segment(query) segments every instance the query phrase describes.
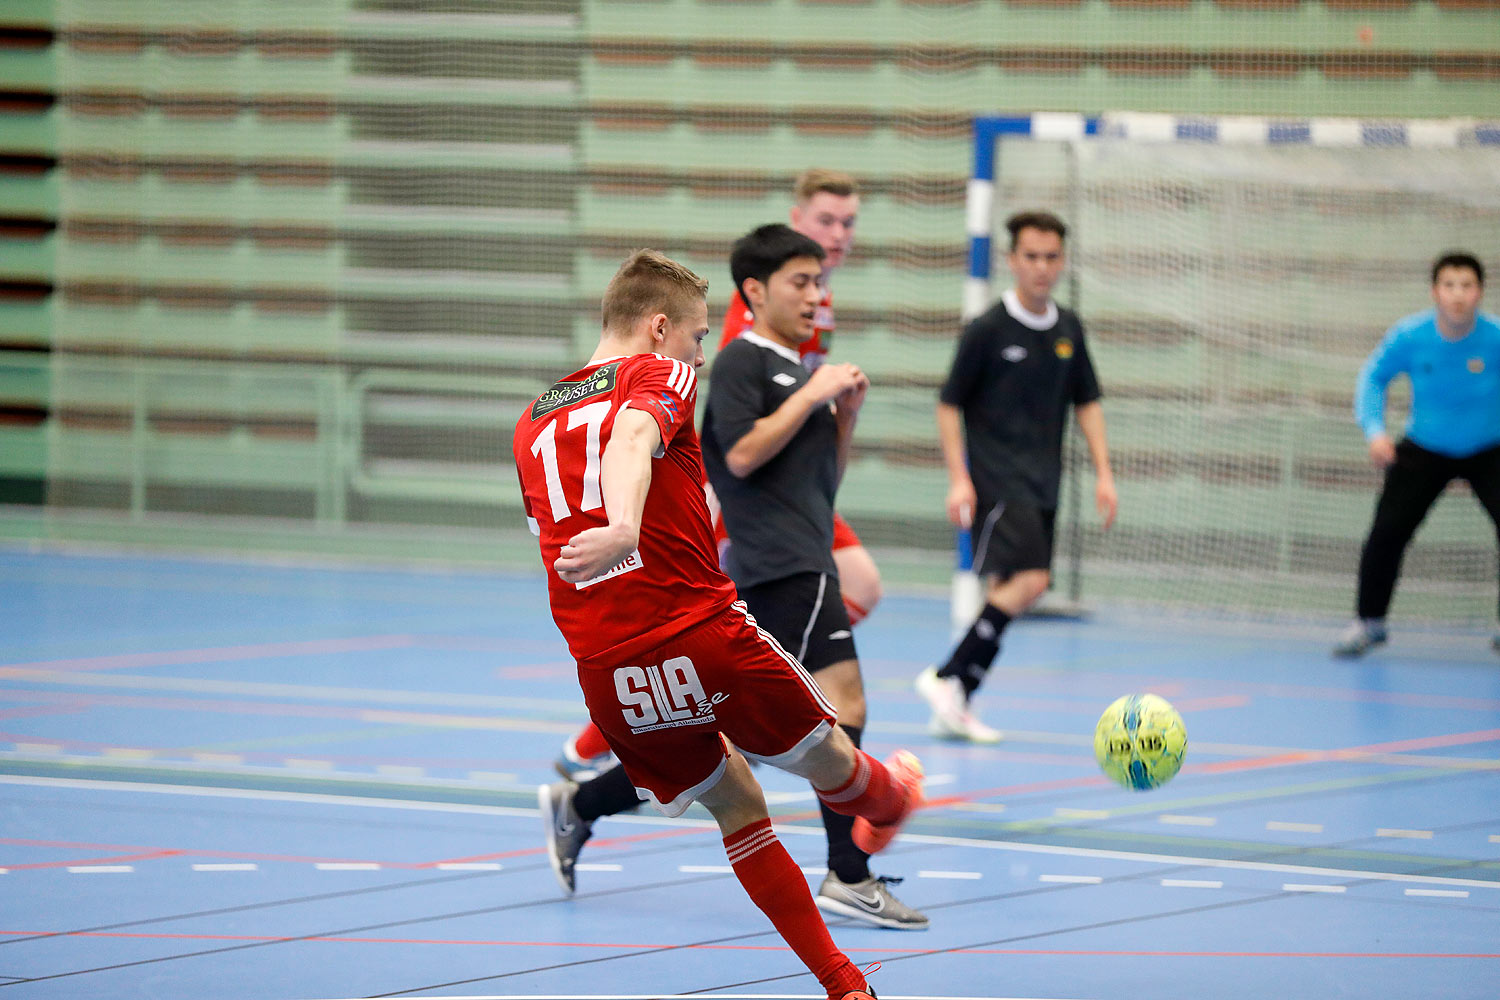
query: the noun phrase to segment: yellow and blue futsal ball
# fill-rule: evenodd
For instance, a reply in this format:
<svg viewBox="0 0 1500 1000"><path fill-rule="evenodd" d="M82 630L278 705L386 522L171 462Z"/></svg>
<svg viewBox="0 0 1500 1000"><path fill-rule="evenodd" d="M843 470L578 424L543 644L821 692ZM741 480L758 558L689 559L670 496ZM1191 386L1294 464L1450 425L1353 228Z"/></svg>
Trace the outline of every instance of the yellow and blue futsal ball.
<svg viewBox="0 0 1500 1000"><path fill-rule="evenodd" d="M1181 716L1169 702L1159 696L1149 693L1121 696L1105 710L1096 727L1094 741L1096 759L1106 775L1125 788L1140 791L1156 788L1170 780L1181 768L1187 744L1186 732Z"/></svg>

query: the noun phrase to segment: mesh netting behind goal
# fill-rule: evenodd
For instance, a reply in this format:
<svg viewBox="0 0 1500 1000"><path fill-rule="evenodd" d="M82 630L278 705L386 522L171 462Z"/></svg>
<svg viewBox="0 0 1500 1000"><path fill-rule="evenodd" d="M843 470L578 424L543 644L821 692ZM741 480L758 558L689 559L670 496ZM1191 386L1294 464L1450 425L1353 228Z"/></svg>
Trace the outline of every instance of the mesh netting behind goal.
<svg viewBox="0 0 1500 1000"><path fill-rule="evenodd" d="M998 145L994 210L996 288L1002 287L1003 218L1021 207L1051 207L1070 221L1071 270L1057 294L1084 317L1101 380L1121 503L1116 528L1105 534L1092 510L1093 479L1080 447L1062 499L1057 572L1065 577L1068 552L1078 551L1084 601L1144 601L1277 615L1351 612L1357 559L1380 483L1350 409L1359 365L1395 320L1430 305L1428 267L1439 252L1466 247L1491 266L1500 262L1500 147L1470 144L1438 150L1403 146L1144 142L1108 137L1107 119L1098 137L1068 142L1004 138ZM1437 503L1408 551L1392 614L1403 618L1475 623L1494 620L1496 562L1494 531L1466 484L1455 483ZM1391 384L1388 426L1399 437L1410 395L1404 378Z"/></svg>

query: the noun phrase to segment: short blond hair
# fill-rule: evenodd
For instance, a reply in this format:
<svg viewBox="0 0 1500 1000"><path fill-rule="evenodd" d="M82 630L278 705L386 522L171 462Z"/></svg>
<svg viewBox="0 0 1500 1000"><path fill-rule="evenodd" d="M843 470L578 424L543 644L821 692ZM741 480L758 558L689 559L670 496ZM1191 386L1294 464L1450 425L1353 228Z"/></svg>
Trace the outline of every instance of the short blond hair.
<svg viewBox="0 0 1500 1000"><path fill-rule="evenodd" d="M708 283L688 268L655 249L635 250L622 264L606 288L601 305L602 325L605 330L624 331L642 317L662 313L675 323L680 322L691 308L705 299Z"/></svg>
<svg viewBox="0 0 1500 1000"><path fill-rule="evenodd" d="M797 204L804 204L817 193L824 192L839 196L850 196L858 193L857 184L853 176L845 172L822 168L811 168L806 170L797 177L794 187L794 196Z"/></svg>

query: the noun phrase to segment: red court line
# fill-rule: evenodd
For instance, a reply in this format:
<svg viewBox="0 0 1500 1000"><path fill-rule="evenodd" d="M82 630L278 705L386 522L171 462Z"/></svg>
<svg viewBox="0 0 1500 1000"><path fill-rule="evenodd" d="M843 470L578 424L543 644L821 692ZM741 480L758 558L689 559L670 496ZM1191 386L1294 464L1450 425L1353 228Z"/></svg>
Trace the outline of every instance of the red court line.
<svg viewBox="0 0 1500 1000"><path fill-rule="evenodd" d="M0 665L0 677L11 676L11 671L58 670L103 670L217 662L332 653L355 652L416 646L416 637L408 634L391 635L262 644L151 652L5 664Z"/></svg>
<svg viewBox="0 0 1500 1000"><path fill-rule="evenodd" d="M0 711L0 719L11 719L74 714L81 714L82 706L77 708L61 706L37 707L14 709ZM39 741L35 736L20 736L11 741L18 742ZM7 734L0 734L0 738L7 738Z"/></svg>
<svg viewBox="0 0 1500 1000"><path fill-rule="evenodd" d="M1500 740L1500 728L1462 733L1447 734L1338 749L1299 751L1197 766L1189 769L1189 773L1223 773L1267 768L1305 762L1357 759L1363 755L1479 743ZM1101 774L984 789L928 799L921 808L930 809L995 797L1074 788L1105 786L1109 781ZM295 857L234 852L78 845L0 838L0 844L105 849L163 851L185 855L302 862L337 862L341 859ZM661 839L716 832L713 828L688 827L654 831L593 841L596 848L615 847ZM541 852L542 848L529 848L516 851L429 862L375 862L392 869L416 869L431 868L438 864L471 862L532 855ZM804 811L771 817L773 822L795 822L815 817L815 812Z"/></svg>
<svg viewBox="0 0 1500 1000"><path fill-rule="evenodd" d="M1376 691L1312 686L1269 684L1249 684L1249 689L1272 697L1376 703L1413 707L1471 710L1488 712L1500 710L1500 700L1450 695Z"/></svg>
<svg viewBox="0 0 1500 1000"><path fill-rule="evenodd" d="M1185 773L1203 773L1214 774L1280 766L1297 763L1337 760L1356 760L1369 755L1500 741L1500 728L1462 733L1447 734L1338 749L1300 751L1201 765L1185 769Z"/></svg>
<svg viewBox="0 0 1500 1000"><path fill-rule="evenodd" d="M307 856L207 849L171 848L140 845L119 845L9 838L0 838L0 845L6 845L66 850L111 851L131 852L139 859L173 856L200 858L213 858L293 863L374 863L393 870L419 870L450 862L394 862L318 856ZM0 864L11 870L108 863L97 859L25 864ZM539 846L491 854L463 860L495 860L545 853L545 846ZM595 842L608 845L608 839Z"/></svg>
<svg viewBox="0 0 1500 1000"><path fill-rule="evenodd" d="M180 855L185 852L168 849L133 854L107 857L46 862L15 864L7 864L3 866L12 872L17 871L82 866L118 865L126 862L150 860Z"/></svg>
<svg viewBox="0 0 1500 1000"><path fill-rule="evenodd" d="M348 943L387 945L425 945L535 948L640 949L680 949L718 951L790 952L786 945L690 944L663 942L609 942L527 941L496 939L439 939L335 936L236 935L83 931L24 931L0 930L0 936L42 936L161 940ZM1338 958L1378 959L1498 959L1500 953L1285 951L1074 949L1022 949L976 948L944 949L870 947L842 949L847 952L913 955L977 955L1107 957Z"/></svg>

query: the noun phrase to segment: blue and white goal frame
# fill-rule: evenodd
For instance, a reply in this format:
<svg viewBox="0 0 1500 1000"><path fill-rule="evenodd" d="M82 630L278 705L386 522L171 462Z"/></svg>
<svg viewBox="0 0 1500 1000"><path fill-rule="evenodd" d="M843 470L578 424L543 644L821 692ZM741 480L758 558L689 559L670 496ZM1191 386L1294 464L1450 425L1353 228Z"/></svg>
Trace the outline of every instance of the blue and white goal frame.
<svg viewBox="0 0 1500 1000"><path fill-rule="evenodd" d="M968 273L963 286L961 316L965 323L983 313L992 303L993 237L998 142L1002 137L1074 142L1100 138L1153 142L1341 147L1402 147L1440 149L1472 145L1500 146L1500 121L1465 118L1413 119L1304 118L1180 115L1140 112L1112 112L1094 116L1072 113L1042 112L1022 115L980 116L973 120L973 169L967 188L965 217L968 240ZM983 601L972 571L972 547L968 531L959 531L956 570L953 588L953 624L966 628ZM1080 597L1076 551L1068 601L1075 608ZM1076 531L1076 510L1070 510L1073 527Z"/></svg>

